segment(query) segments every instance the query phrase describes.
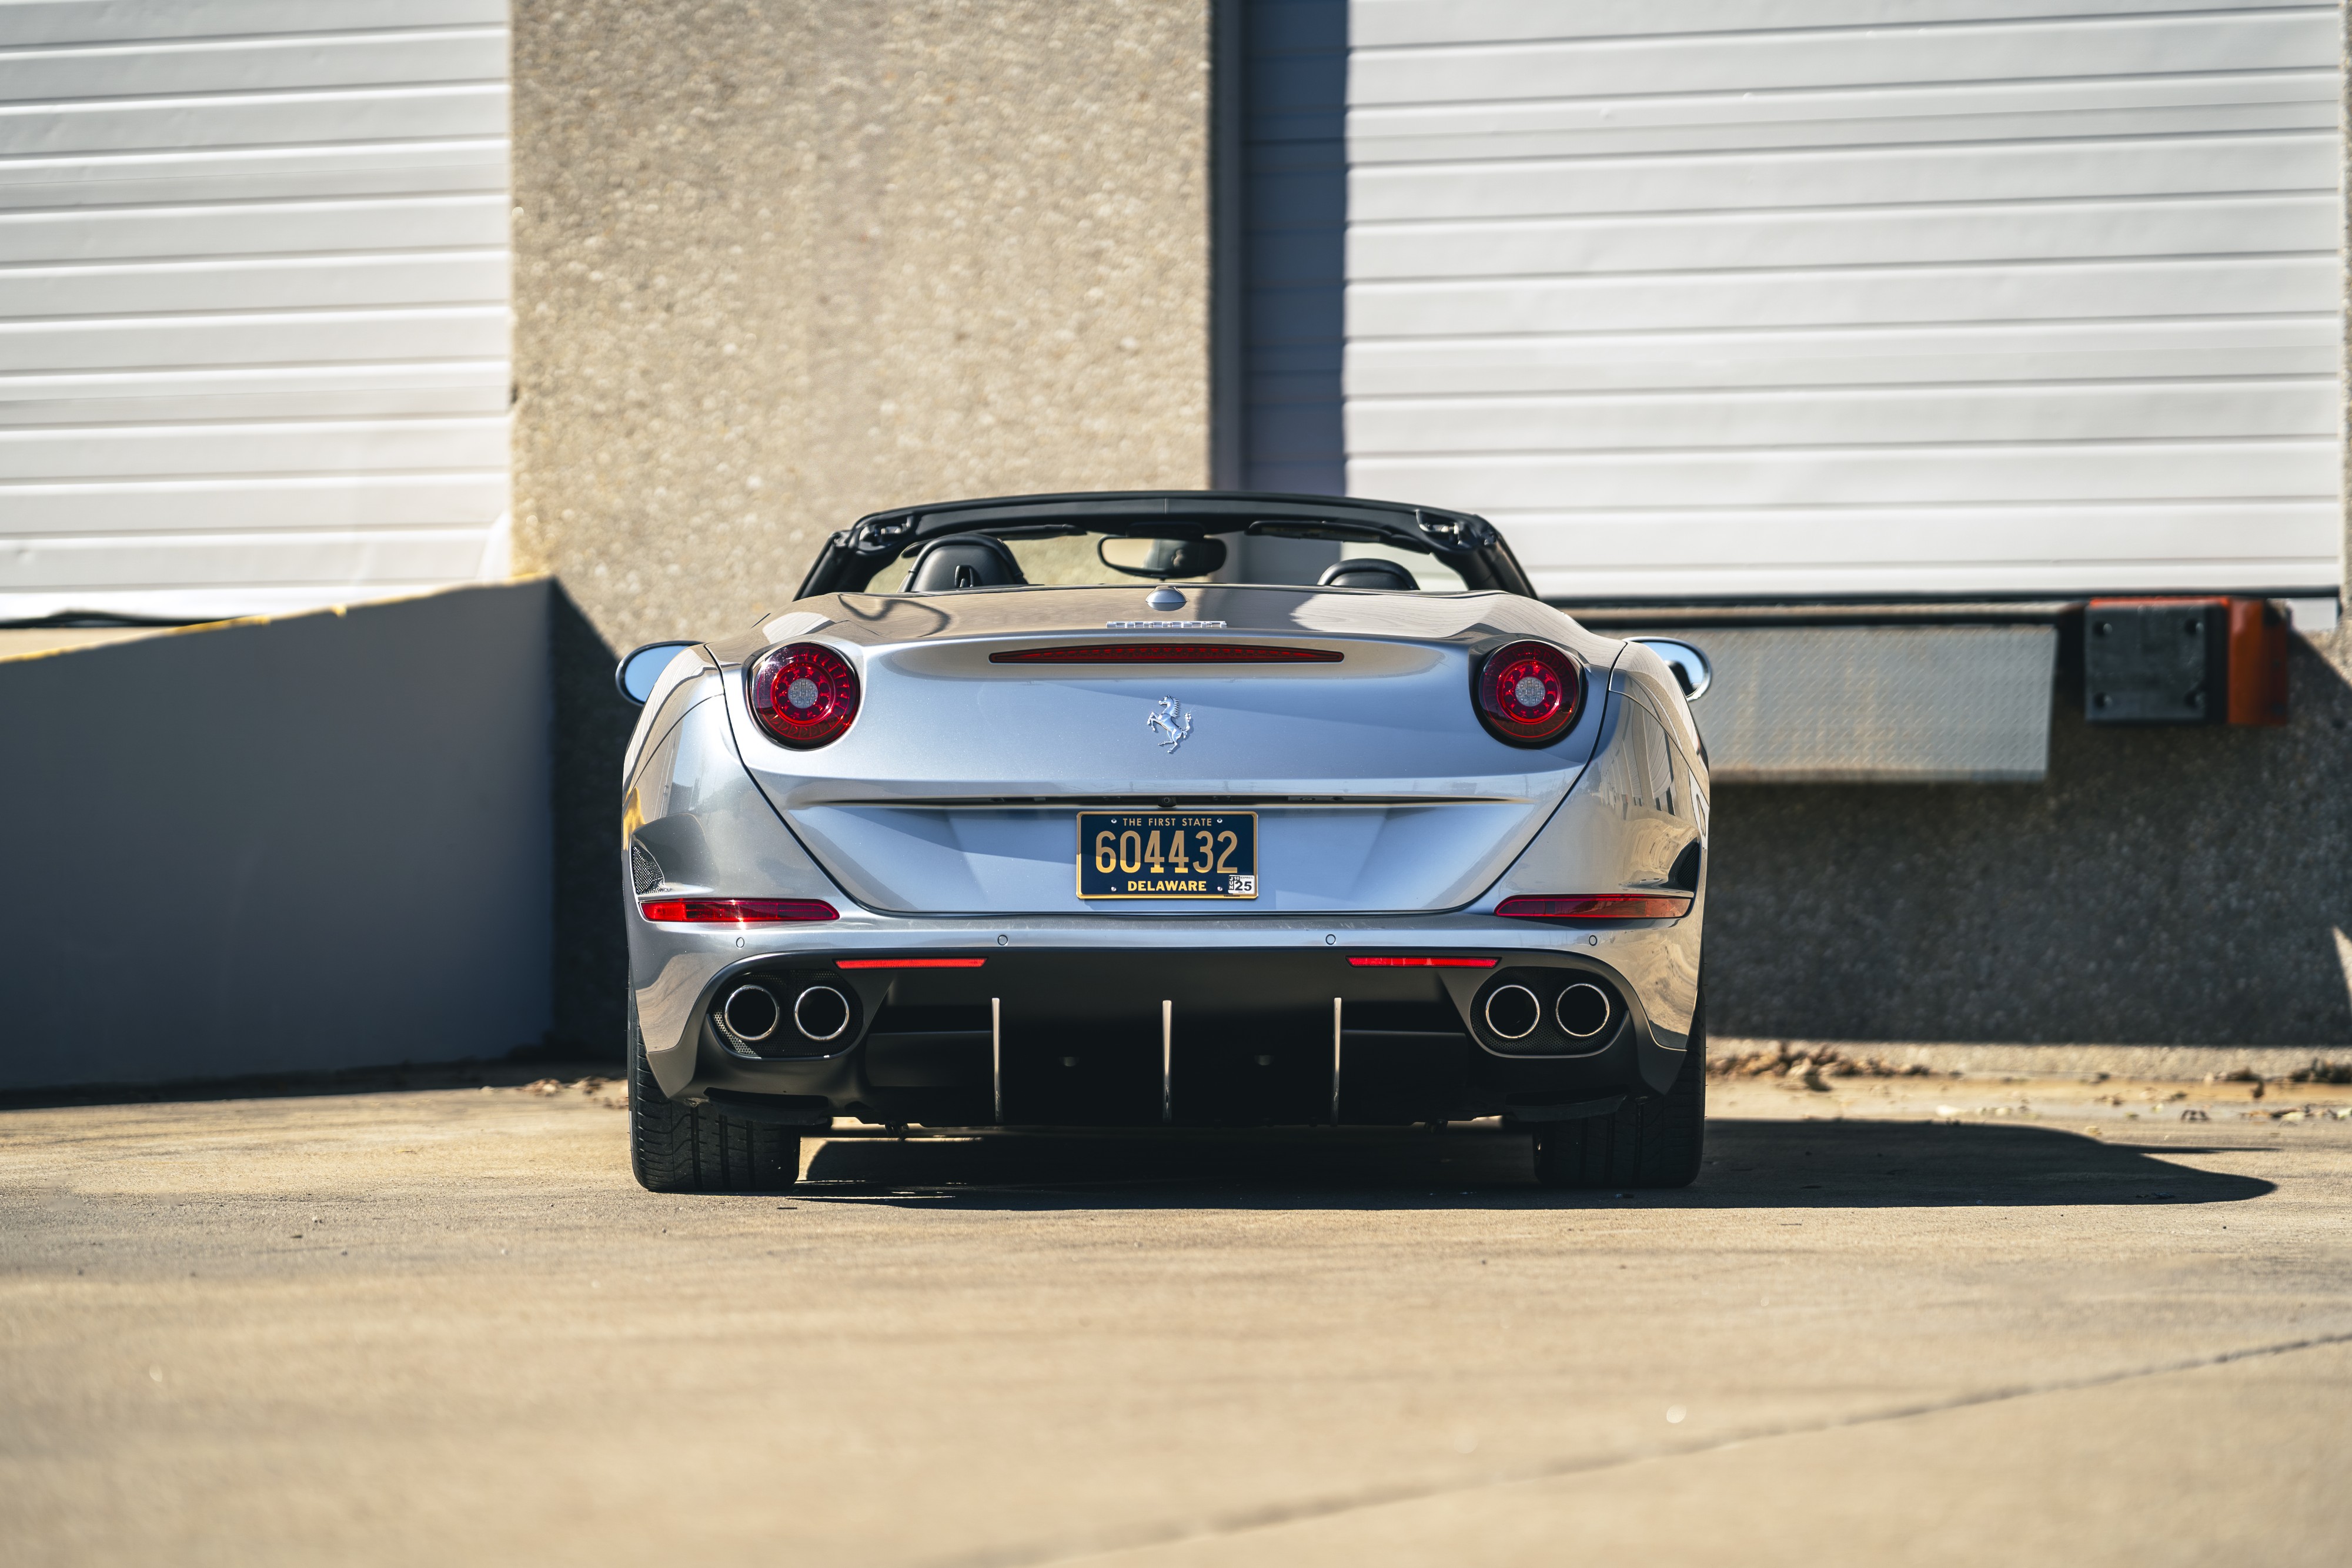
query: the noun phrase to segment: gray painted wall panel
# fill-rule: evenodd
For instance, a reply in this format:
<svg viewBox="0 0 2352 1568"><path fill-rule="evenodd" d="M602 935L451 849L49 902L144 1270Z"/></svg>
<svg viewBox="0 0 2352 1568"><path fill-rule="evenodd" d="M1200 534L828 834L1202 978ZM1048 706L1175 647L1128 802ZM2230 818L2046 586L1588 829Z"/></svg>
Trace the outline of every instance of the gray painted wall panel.
<svg viewBox="0 0 2352 1568"><path fill-rule="evenodd" d="M1244 78L1244 107L1243 487L1266 491L1340 494L1347 488L1341 397L1347 204L1345 120L1349 16L1346 0L1261 0L1245 7Z"/></svg>
<svg viewBox="0 0 2352 1568"><path fill-rule="evenodd" d="M0 1089L186 1079L492 1057L541 1040L551 1020L550 588L534 580L0 662L0 716L8 737L0 786L16 895L0 903Z"/></svg>

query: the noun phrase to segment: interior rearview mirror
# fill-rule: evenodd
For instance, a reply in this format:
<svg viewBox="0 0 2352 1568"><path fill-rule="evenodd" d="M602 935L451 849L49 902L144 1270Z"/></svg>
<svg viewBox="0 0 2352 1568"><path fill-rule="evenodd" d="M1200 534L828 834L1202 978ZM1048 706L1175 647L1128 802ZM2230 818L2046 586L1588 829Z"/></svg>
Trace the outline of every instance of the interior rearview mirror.
<svg viewBox="0 0 2352 1568"><path fill-rule="evenodd" d="M1704 695L1711 685L1713 675L1711 662L1702 650L1692 644L1675 639L1654 636L1636 636L1627 640L1644 645L1663 658L1673 671L1686 700L1695 702Z"/></svg>
<svg viewBox="0 0 2352 1568"><path fill-rule="evenodd" d="M1097 554L1103 564L1117 571L1132 576L1160 580L1204 577L1223 567L1228 556L1224 541L1214 538L1189 538L1107 536L1098 540Z"/></svg>
<svg viewBox="0 0 2352 1568"><path fill-rule="evenodd" d="M620 661L615 673L616 685L622 696L633 705L642 706L651 695L662 673L679 651L698 645L691 641L667 641L646 644L630 653Z"/></svg>

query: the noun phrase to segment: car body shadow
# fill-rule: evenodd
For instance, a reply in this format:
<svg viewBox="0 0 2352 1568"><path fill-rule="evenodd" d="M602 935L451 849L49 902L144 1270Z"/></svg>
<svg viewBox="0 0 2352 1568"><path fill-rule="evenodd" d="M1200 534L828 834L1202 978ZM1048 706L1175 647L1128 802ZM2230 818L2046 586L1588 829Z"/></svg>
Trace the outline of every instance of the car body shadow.
<svg viewBox="0 0 2352 1568"><path fill-rule="evenodd" d="M1442 1134L1406 1129L1012 1132L900 1140L866 1136L830 1139L815 1149L797 1194L801 1199L972 1208L1330 1208L1659 1207L1792 1208L2173 1204L2242 1201L2273 1191L2273 1182L2196 1169L2178 1157L2219 1149L2111 1143L2050 1127L1910 1122L1719 1120L1709 1123L1706 1165L1690 1188L1560 1191L1535 1186L1528 1136L1492 1128L1453 1129Z"/></svg>

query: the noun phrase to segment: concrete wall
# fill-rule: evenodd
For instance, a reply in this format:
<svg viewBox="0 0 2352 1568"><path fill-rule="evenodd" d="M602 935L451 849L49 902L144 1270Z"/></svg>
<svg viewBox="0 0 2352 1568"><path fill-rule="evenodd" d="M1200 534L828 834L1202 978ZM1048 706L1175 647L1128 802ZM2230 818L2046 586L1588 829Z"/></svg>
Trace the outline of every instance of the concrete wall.
<svg viewBox="0 0 2352 1568"><path fill-rule="evenodd" d="M2336 1046L2352 1040L2352 793L2342 781L2352 775L2352 648L2341 632L2313 643L2297 638L2291 669L2293 720L2285 729L2092 727L2083 720L2079 684L2061 664L2047 780L2033 785L1723 786L1716 819L1707 972L1711 1027L1720 1034L1820 1040Z"/></svg>
<svg viewBox="0 0 2352 1568"><path fill-rule="evenodd" d="M1205 0L787 0L699 5L636 0L518 0L513 8L516 358L516 568L558 579L558 1033L594 1048L618 1041L621 958L610 868L617 862L617 767L630 714L609 696L610 658L644 640L729 632L790 597L823 535L866 512L910 501L1016 492L1204 484L1208 461L1208 16Z"/></svg>
<svg viewBox="0 0 2352 1568"><path fill-rule="evenodd" d="M518 568L559 574L593 624L614 644L737 628L791 592L821 537L867 511L910 501L1019 491L1203 483L1207 459L1206 8L1203 0L933 0L688 5L630 0L518 0L514 12Z"/></svg>
<svg viewBox="0 0 2352 1568"><path fill-rule="evenodd" d="M547 584L529 580L257 622L236 622L0 662L0 705L7 737L0 794L13 894L0 903L0 1089L182 1079L493 1057L541 1041L549 1026L550 718Z"/></svg>

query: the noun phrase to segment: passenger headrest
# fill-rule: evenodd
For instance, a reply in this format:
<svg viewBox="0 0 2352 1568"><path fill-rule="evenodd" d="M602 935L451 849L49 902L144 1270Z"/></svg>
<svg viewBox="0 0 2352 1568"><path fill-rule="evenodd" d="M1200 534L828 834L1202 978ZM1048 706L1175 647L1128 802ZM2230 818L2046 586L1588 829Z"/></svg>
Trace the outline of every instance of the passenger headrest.
<svg viewBox="0 0 2352 1568"><path fill-rule="evenodd" d="M1411 573L1399 563L1382 558L1358 558L1341 560L1326 569L1318 580L1318 586L1412 591L1418 591L1418 583Z"/></svg>
<svg viewBox="0 0 2352 1568"><path fill-rule="evenodd" d="M962 589L1025 585L1026 580L1010 549L999 539L983 534L968 534L936 539L924 547L914 560L902 591L934 592Z"/></svg>

